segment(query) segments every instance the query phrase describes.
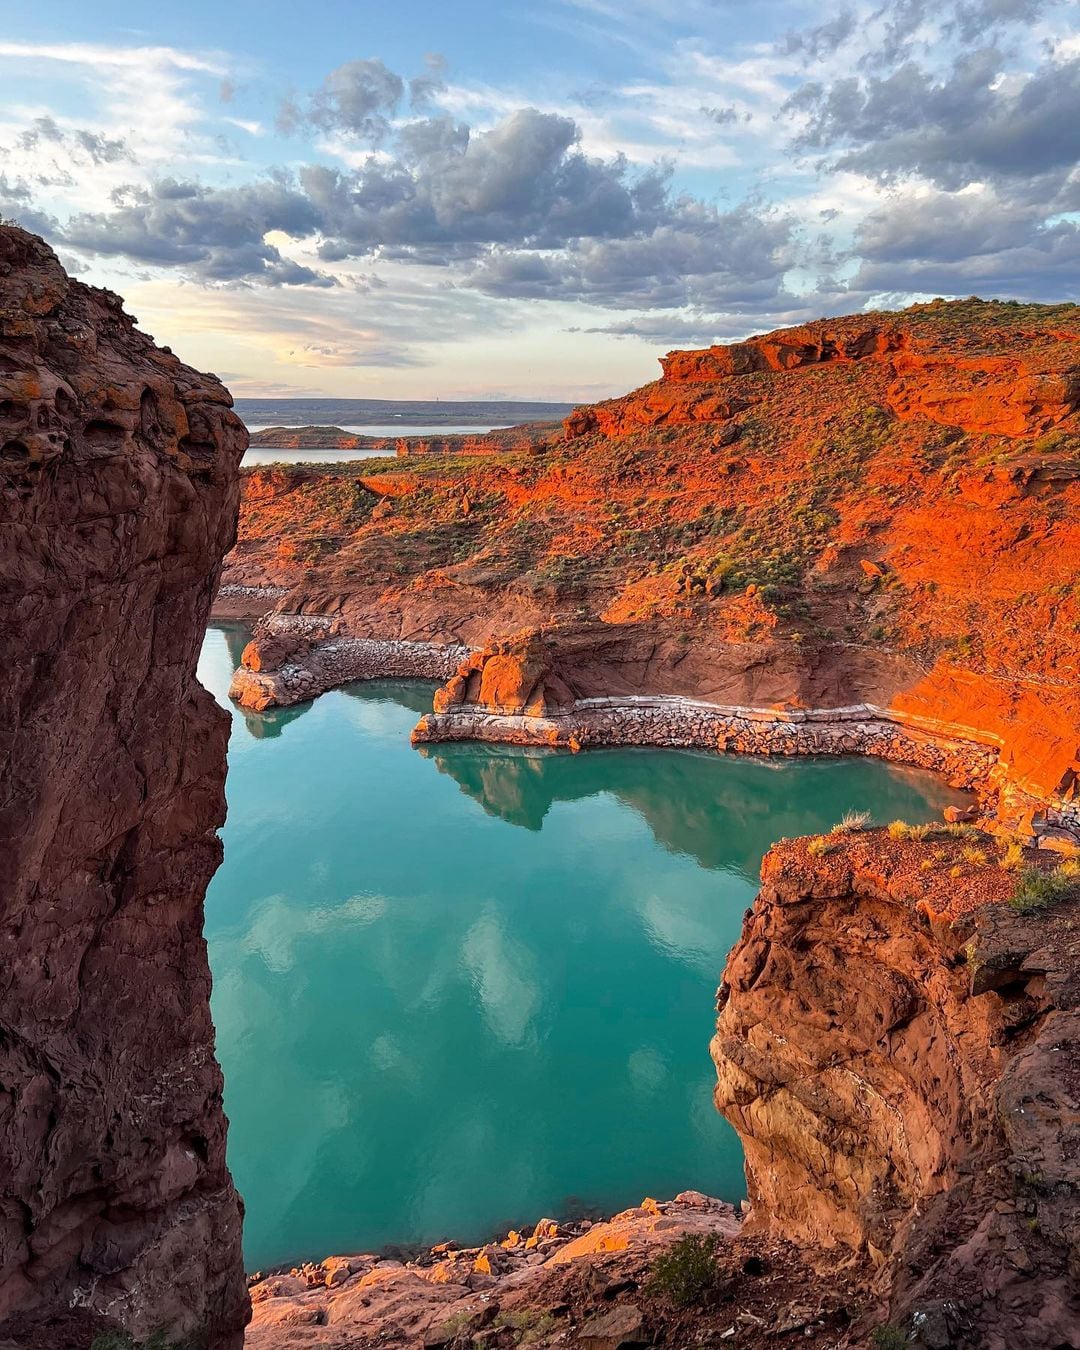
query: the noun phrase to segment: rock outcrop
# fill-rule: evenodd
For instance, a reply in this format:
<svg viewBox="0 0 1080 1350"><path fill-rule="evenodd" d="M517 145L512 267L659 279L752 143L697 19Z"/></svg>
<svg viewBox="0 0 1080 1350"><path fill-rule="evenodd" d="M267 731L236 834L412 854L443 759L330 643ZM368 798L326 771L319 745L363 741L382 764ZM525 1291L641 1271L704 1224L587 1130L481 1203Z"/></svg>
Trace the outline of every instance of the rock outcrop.
<svg viewBox="0 0 1080 1350"><path fill-rule="evenodd" d="M332 622L314 617L269 614L255 626L253 637L244 650L230 688L230 696L243 707L257 711L300 703L350 681L376 678L444 680L469 653L466 647L388 639L355 638L335 633Z"/></svg>
<svg viewBox="0 0 1080 1350"><path fill-rule="evenodd" d="M730 383L740 377L858 362L874 362L883 368L889 380L884 396L888 407L902 420L919 417L944 425L962 427L966 432L1021 437L1044 433L1080 408L1080 325L1027 334L1021 353L1001 356L978 332L961 333L962 345L943 350L932 322L897 322L899 316L855 316L779 331L741 343L695 351L676 351L661 360L663 379L625 396L573 412L563 425L570 438L596 433L615 437L649 425L673 425L730 418L760 401L754 380Z"/></svg>
<svg viewBox="0 0 1080 1350"><path fill-rule="evenodd" d="M240 1243L241 1208L226 1167L221 1073L215 1061L202 907L205 888L219 861L228 720L196 681L195 666L223 555L235 535L238 465L247 437L220 382L190 369L135 328L116 295L71 281L43 242L13 227L0 228L0 628L5 672L0 687L0 943L0 1344L86 1345L92 1326L119 1325L141 1340L156 1330L201 1338L217 1350L240 1346L247 1312ZM65 1332L35 1340L33 1322L69 1309Z"/></svg>
<svg viewBox="0 0 1080 1350"><path fill-rule="evenodd" d="M848 1248L874 1261L886 1321L919 1346L1015 1350L1076 1346L1080 1315L1076 1280L1080 1259L1080 1116L1077 1110L1077 1053L1080 1049L1080 892L1044 911L1023 914L1003 903L1016 888L1015 875L992 864L997 845L974 831L901 841L875 831L781 844L763 862L762 889L724 972L713 1052L718 1078L716 1101L743 1138L751 1206L747 1230L781 1235L807 1252ZM1055 860L1032 851L1026 864L1050 868Z"/></svg>

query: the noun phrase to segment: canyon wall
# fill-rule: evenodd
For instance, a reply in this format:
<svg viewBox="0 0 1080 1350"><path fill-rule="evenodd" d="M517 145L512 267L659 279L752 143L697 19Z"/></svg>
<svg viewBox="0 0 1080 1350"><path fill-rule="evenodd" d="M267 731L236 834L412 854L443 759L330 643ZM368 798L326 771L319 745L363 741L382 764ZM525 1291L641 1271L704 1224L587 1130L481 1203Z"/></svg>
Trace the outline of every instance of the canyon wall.
<svg viewBox="0 0 1080 1350"><path fill-rule="evenodd" d="M871 1257L889 1320L923 1346L1023 1350L1075 1346L1080 1317L1076 1278L1080 1265L1080 1116L1077 1112L1077 1053L1080 1049L1080 894L1045 912L1021 914L1003 903L1015 888L1015 876L986 862L986 837L940 835L914 843L877 831L834 836L815 855L803 839L775 846L762 865L762 889L726 965L712 1050L717 1070L716 1103L743 1137L751 1212L746 1231L779 1234L807 1251L849 1250Z"/></svg>
<svg viewBox="0 0 1080 1350"><path fill-rule="evenodd" d="M467 646L481 654L449 686L423 736L436 739L469 734L544 739L554 718L570 740L594 715L582 702L664 697L791 718L863 708L897 728L982 748L998 758L994 790L1009 820L1038 835L1042 802L1062 819L1080 820L1080 308L968 300L826 320L724 346L667 355L660 380L569 415L561 442L525 453L254 471L244 477L240 541L228 562L222 613L258 615L268 609L330 618L350 637ZM305 660L317 690L324 674L315 653ZM260 691L274 681L263 664Z"/></svg>
<svg viewBox="0 0 1080 1350"><path fill-rule="evenodd" d="M209 1009L210 976L202 930L203 893L219 861L228 720L198 683L194 671L223 554L235 537L238 464L247 440L225 389L137 331L115 295L71 281L44 243L14 227L0 229L0 612L5 668L0 690L0 942L0 1342L62 1346L64 1331L34 1333L33 1325L67 1310L73 1344L85 1345L91 1328L119 1324L141 1340L158 1329L224 1350L241 1345L247 1312L240 1242L241 1206L226 1168L222 1085Z"/></svg>

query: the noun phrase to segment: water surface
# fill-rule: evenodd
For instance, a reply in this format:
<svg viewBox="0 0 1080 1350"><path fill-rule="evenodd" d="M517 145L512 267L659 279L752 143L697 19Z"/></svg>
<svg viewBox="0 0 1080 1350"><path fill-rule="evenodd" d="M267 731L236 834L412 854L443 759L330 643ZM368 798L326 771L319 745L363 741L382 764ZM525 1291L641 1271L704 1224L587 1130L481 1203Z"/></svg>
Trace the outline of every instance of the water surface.
<svg viewBox="0 0 1080 1350"><path fill-rule="evenodd" d="M762 853L779 836L826 829L849 808L870 809L879 820L923 817L958 797L929 776L870 761L753 761L685 751L619 750L564 754L468 744L415 750L407 733L430 704L431 685L383 682L351 685L302 707L259 715L233 710L224 861L208 894L206 927L214 979L213 1009L225 1078L231 1167L247 1206L245 1250L249 1268L392 1243L482 1240L512 1225L583 1209L612 1210L691 1187L735 1200L744 1193L739 1140L712 1107L709 1045L718 977L753 894ZM237 625L209 630L200 675L222 701L247 634Z"/></svg>
<svg viewBox="0 0 1080 1350"><path fill-rule="evenodd" d="M252 447L245 452L242 462L245 467L262 466L273 463L337 463L396 454L393 445L385 449L315 449L309 448L287 449ZM392 438L425 436L434 438L451 435L477 435L500 429L507 424L420 425L386 424L369 426L359 425L342 426L342 430L362 436ZM264 429L263 425L249 424L248 430L253 433Z"/></svg>

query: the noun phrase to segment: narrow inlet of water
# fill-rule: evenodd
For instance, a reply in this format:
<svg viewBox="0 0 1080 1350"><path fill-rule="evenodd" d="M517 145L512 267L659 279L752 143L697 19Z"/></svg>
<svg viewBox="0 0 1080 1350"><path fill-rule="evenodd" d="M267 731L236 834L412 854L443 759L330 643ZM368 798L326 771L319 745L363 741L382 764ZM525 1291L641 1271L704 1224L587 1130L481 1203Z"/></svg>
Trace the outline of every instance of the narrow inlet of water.
<svg viewBox="0 0 1080 1350"><path fill-rule="evenodd" d="M868 760L762 761L675 750L610 750L572 755L466 743L416 751L407 738L420 713L429 710L432 685L398 682L357 683L298 708L253 715L230 706L225 695L247 631L233 624L209 629L199 675L232 715L224 862L209 890L206 912L219 1055L225 1074L231 1168L247 1207L244 1253L250 1270L289 1260L448 1238L475 1243L540 1216L614 1210L691 1187L735 1201L744 1194L740 1141L713 1107L709 1043L718 978L754 894L762 855L776 838L827 829L849 809L870 810L877 820L928 818L959 797L930 775Z"/></svg>

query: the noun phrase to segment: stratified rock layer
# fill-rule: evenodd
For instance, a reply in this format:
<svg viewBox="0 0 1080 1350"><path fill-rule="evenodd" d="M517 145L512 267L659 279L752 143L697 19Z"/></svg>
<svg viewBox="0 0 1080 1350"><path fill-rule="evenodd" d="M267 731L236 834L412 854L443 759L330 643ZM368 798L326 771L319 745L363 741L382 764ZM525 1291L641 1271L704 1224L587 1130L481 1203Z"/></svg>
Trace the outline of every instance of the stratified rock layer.
<svg viewBox="0 0 1080 1350"><path fill-rule="evenodd" d="M118 297L70 280L45 244L18 229L0 228L0 624L5 662L0 694L0 951L0 1343L4 1320L67 1307L105 1316L142 1339L156 1329L203 1336L212 1347L238 1347L247 1312L240 1246L241 1208L226 1167L220 1071L215 1061L202 916L204 890L219 861L228 720L196 681L195 666L223 554L235 537L238 463L247 439L226 390L135 330Z"/></svg>
<svg viewBox="0 0 1080 1350"><path fill-rule="evenodd" d="M939 833L920 842L897 841L878 830L774 847L762 866L762 888L724 971L713 1055L717 1070L716 1102L742 1136L752 1210L747 1231L783 1236L807 1252L849 1248L874 1260L888 1322L903 1329L913 1345L990 1350L1034 1350L1076 1346L1080 1315L1076 1278L1080 1263L1080 1116L1077 1110L1077 1054L1080 1049L1080 895L1044 912L1021 914L1002 903L1015 889L1015 874L992 865L996 847L986 836ZM1053 859L1032 851L1027 864L1049 868Z"/></svg>

